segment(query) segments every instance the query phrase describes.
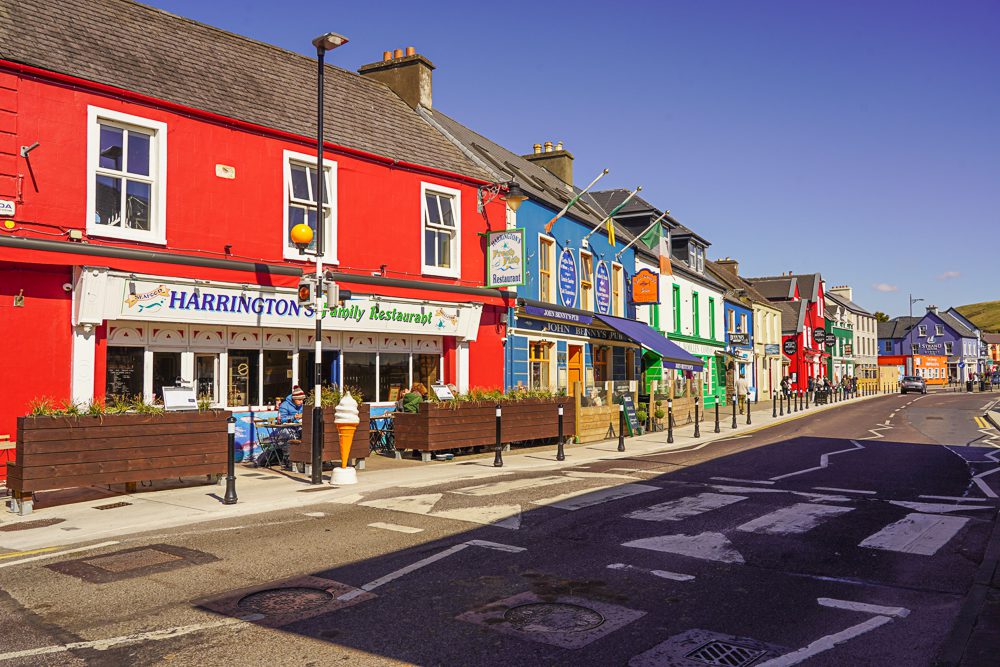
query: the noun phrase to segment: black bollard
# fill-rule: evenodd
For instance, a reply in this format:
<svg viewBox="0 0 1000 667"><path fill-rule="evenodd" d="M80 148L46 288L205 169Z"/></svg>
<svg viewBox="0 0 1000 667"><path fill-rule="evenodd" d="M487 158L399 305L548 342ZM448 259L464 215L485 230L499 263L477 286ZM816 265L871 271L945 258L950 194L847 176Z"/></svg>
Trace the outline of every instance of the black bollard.
<svg viewBox="0 0 1000 667"><path fill-rule="evenodd" d="M503 467L501 436L501 405L497 404L495 409L496 423L496 437L494 467Z"/></svg>
<svg viewBox="0 0 1000 667"><path fill-rule="evenodd" d="M809 404L810 402L810 392L807 390L805 394L805 407L807 410L810 406Z"/></svg>
<svg viewBox="0 0 1000 667"><path fill-rule="evenodd" d="M737 400L733 399L732 402L732 423L731 428L736 430L737 426Z"/></svg>
<svg viewBox="0 0 1000 667"><path fill-rule="evenodd" d="M695 410L695 419L694 432L693 436L696 438L701 438L700 427L699 400L701 397L695 396L694 400Z"/></svg>
<svg viewBox="0 0 1000 667"><path fill-rule="evenodd" d="M231 415L227 419L227 438L229 451L227 461L226 490L224 496L223 503L227 505L235 504L238 500L235 487L235 426L237 419Z"/></svg>
<svg viewBox="0 0 1000 667"><path fill-rule="evenodd" d="M321 398L317 398L317 405L313 408L312 419L312 431L311 472L311 484L322 484L322 456L324 432L323 408L319 405L321 402Z"/></svg>
<svg viewBox="0 0 1000 667"><path fill-rule="evenodd" d="M557 460L561 461L565 460L564 445L564 409L562 403L558 407L558 431Z"/></svg>
<svg viewBox="0 0 1000 667"><path fill-rule="evenodd" d="M751 426L751 402L748 396L745 402L746 404L746 424Z"/></svg>
<svg viewBox="0 0 1000 667"><path fill-rule="evenodd" d="M714 433L720 433L720 424L719 407L719 403L718 398L715 402L715 422Z"/></svg>
<svg viewBox="0 0 1000 667"><path fill-rule="evenodd" d="M784 390L778 394L779 416L784 416L785 401Z"/></svg>
<svg viewBox="0 0 1000 667"><path fill-rule="evenodd" d="M672 399L668 399L668 409L667 413L668 423L667 443L671 445L674 441L673 434L673 424Z"/></svg>
<svg viewBox="0 0 1000 667"><path fill-rule="evenodd" d="M621 452L625 451L624 437L625 423L624 403L619 403L619 422L618 445L617 451Z"/></svg>
<svg viewBox="0 0 1000 667"><path fill-rule="evenodd" d="M772 418L776 418L778 416L777 411L777 403L778 397L772 389Z"/></svg>

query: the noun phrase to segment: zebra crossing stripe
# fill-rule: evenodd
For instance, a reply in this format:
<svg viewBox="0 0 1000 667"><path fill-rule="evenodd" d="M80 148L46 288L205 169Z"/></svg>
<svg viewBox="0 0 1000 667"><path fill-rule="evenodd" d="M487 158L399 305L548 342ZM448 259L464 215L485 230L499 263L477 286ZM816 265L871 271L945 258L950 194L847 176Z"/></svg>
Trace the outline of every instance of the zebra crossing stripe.
<svg viewBox="0 0 1000 667"><path fill-rule="evenodd" d="M911 513L901 520L889 525L862 541L858 546L876 549L921 555L933 555L962 529L969 520L968 518L917 513Z"/></svg>
<svg viewBox="0 0 1000 667"><path fill-rule="evenodd" d="M752 520L737 527L738 531L781 535L787 535L806 532L828 519L852 511L853 508L804 503L797 504L782 508Z"/></svg>
<svg viewBox="0 0 1000 667"><path fill-rule="evenodd" d="M747 496L720 494L707 492L662 503L629 513L626 518L650 521L678 521L733 504L747 499Z"/></svg>

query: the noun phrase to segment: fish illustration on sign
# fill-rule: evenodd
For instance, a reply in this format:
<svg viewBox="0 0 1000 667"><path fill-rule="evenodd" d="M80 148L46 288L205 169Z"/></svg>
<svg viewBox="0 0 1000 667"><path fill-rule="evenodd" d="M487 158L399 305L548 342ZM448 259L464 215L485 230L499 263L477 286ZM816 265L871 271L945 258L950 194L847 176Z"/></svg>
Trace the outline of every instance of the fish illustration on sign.
<svg viewBox="0 0 1000 667"><path fill-rule="evenodd" d="M500 271L520 271L521 259L521 255L520 250L512 247L505 242L502 247L493 253L493 269Z"/></svg>
<svg viewBox="0 0 1000 667"><path fill-rule="evenodd" d="M448 322L453 327L457 327L459 317L457 309L452 313L447 312L444 308L437 308L434 314L435 318L437 318L436 328L442 329L446 326L445 322Z"/></svg>
<svg viewBox="0 0 1000 667"><path fill-rule="evenodd" d="M125 300L125 304L130 308L137 306L138 313L148 310L156 311L161 308L165 303L164 299L170 296L171 290L162 284L155 289L148 292L128 295Z"/></svg>

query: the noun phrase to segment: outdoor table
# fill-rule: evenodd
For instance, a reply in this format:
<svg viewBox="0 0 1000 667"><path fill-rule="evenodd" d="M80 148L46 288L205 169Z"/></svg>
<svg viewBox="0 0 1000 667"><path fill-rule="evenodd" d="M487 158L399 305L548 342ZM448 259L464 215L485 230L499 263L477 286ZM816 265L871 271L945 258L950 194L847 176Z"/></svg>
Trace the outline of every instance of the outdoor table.
<svg viewBox="0 0 1000 667"><path fill-rule="evenodd" d="M396 452L394 444L394 413L389 412L370 418L370 429L369 433L370 451L393 456Z"/></svg>
<svg viewBox="0 0 1000 667"><path fill-rule="evenodd" d="M269 461L268 453L275 452L283 465L288 465L288 441L301 436L301 422L284 422L270 417L269 419L254 419L255 429L263 432L264 437L260 438L262 451L259 460Z"/></svg>

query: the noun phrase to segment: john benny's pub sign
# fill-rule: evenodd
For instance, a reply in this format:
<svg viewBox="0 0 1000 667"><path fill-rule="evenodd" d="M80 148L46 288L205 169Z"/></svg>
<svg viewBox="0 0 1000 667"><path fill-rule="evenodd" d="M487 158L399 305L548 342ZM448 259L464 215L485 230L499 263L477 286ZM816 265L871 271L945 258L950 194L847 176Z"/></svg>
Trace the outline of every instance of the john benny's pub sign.
<svg viewBox="0 0 1000 667"><path fill-rule="evenodd" d="M118 317L122 319L180 322L201 322L215 324L309 328L314 326L315 311L310 307L300 305L294 294L258 290L157 283L123 280ZM443 335L475 338L481 310L480 304L448 306L390 299L352 298L342 306L328 307L321 306L320 313L325 329Z"/></svg>

